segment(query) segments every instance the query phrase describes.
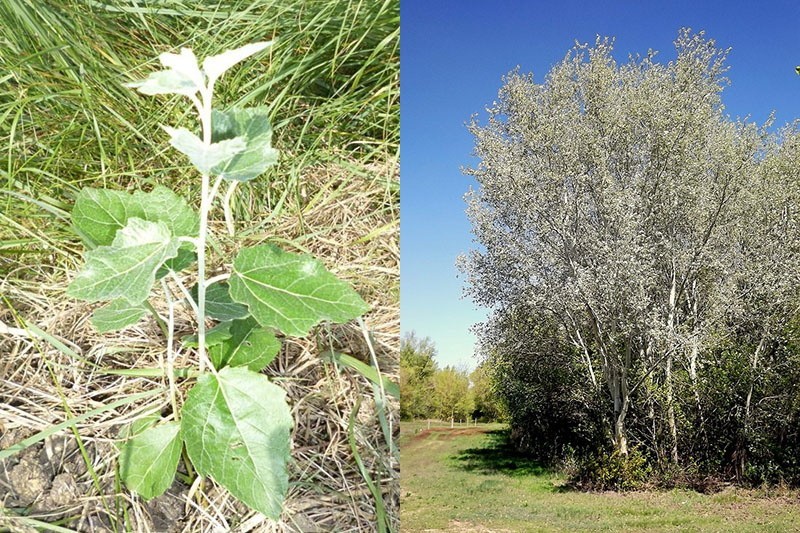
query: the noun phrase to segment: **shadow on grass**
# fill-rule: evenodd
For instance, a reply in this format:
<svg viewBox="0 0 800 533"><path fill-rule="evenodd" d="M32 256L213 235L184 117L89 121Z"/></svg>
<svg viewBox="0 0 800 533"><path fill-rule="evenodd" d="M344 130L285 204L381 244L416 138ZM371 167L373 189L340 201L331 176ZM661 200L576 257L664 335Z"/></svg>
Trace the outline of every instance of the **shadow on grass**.
<svg viewBox="0 0 800 533"><path fill-rule="evenodd" d="M553 470L545 466L539 461L533 459L517 451L510 441L510 431L506 429L486 431L487 441L483 447L466 449L451 457L451 464L464 471L480 473L497 473L515 477L551 475Z"/></svg>

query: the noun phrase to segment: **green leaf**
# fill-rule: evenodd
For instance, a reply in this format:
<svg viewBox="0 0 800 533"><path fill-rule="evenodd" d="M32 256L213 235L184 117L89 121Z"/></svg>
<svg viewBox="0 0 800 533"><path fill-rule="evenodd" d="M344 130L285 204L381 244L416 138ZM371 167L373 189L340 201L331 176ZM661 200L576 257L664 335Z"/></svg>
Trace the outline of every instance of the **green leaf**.
<svg viewBox="0 0 800 533"><path fill-rule="evenodd" d="M157 272L156 277L158 279L165 277L170 271L179 272L192 265L197 260L197 256L194 250L194 246L190 244L184 244L178 249L178 253L175 257L164 262Z"/></svg>
<svg viewBox="0 0 800 533"><path fill-rule="evenodd" d="M232 323L231 321L227 321L218 324L212 328L206 331L205 342L206 346L210 348L210 347L221 344L232 337L232 335L230 331ZM185 346L190 347L197 348L199 344L198 336L194 334L183 337L182 341Z"/></svg>
<svg viewBox="0 0 800 533"><path fill-rule="evenodd" d="M170 144L179 151L187 156L195 167L203 174L210 174L212 168L229 160L235 155L246 148L245 140L238 137L221 141L208 145L204 144L202 140L185 128L176 129L166 126L161 126L170 136Z"/></svg>
<svg viewBox="0 0 800 533"><path fill-rule="evenodd" d="M166 225L162 222L151 222L136 218L131 218L123 229L119 230L111 245L99 247L86 253L86 263L83 269L68 287L67 292L69 296L89 301L112 300L123 297L129 304L138 304L147 299L155 279L156 270L168 259L176 256L180 242L172 237Z"/></svg>
<svg viewBox="0 0 800 533"><path fill-rule="evenodd" d="M272 130L268 116L268 108L264 106L251 108L237 109L231 109L225 112L212 112L212 138L214 142L241 137L246 143L246 148L228 161L214 167L211 172L228 180L247 181L260 175L270 166L277 162L279 152L271 147Z"/></svg>
<svg viewBox="0 0 800 533"><path fill-rule="evenodd" d="M91 319L92 323L100 333L104 333L121 330L138 322L146 312L146 308L139 304L131 304L123 299L113 301L109 304L94 311Z"/></svg>
<svg viewBox="0 0 800 533"><path fill-rule="evenodd" d="M209 79L209 84L212 83L225 72L232 67L243 60L261 51L272 45L272 41L266 42L259 42L246 45L236 49L227 51L221 54L205 58L203 62L203 70Z"/></svg>
<svg viewBox="0 0 800 533"><path fill-rule="evenodd" d="M281 343L271 331L260 327L258 323L250 317L244 320L234 320L229 329L231 336L218 345L209 347L208 354L217 370L227 366L235 367L244 366L256 372L260 371L272 361L280 350Z"/></svg>
<svg viewBox="0 0 800 533"><path fill-rule="evenodd" d="M222 321L226 321L245 318L249 315L249 311L245 305L233 301L230 296L228 284L220 282L212 284L206 288L206 302L205 311L206 317ZM198 288L195 284L191 290L191 295L195 302L197 301Z"/></svg>
<svg viewBox="0 0 800 533"><path fill-rule="evenodd" d="M225 367L215 375L207 373L200 376L195 386L189 391L183 409L181 424L187 452L200 475L210 476L247 505L273 519L279 519L288 485L287 462L290 456L290 434L292 419L284 391L265 376L242 368Z"/></svg>
<svg viewBox="0 0 800 533"><path fill-rule="evenodd" d="M147 499L158 496L165 492L172 483L176 472L182 446L181 427L178 422L168 422L163 424L144 430L135 435L122 446L119 461L120 475L127 488Z"/></svg>
<svg viewBox="0 0 800 533"><path fill-rule="evenodd" d="M367 311L368 307L358 294L347 284L328 272L319 261L310 256L286 253L271 244L240 250L234 261L233 271L230 280L230 294L233 300L247 305L252 316L264 327L274 327L288 335L305 336L312 327L322 321L342 323L357 317Z"/></svg>
<svg viewBox="0 0 800 533"><path fill-rule="evenodd" d="M144 431L155 425L161 420L161 415L157 410L137 418L127 425L123 426L119 432L118 437L123 442L115 442L116 447L121 450L126 442L132 438L137 436Z"/></svg>
<svg viewBox="0 0 800 533"><path fill-rule="evenodd" d="M118 230L124 227L127 222L131 196L125 192L105 189L83 188L79 194L71 214L72 222L82 234L85 241L92 246L107 245L112 242ZM130 216L137 216L141 218L142 212Z"/></svg>
<svg viewBox="0 0 800 533"><path fill-rule="evenodd" d="M200 228L198 216L185 200L166 187L158 186L148 193L138 191L131 194L121 191L104 189L84 188L78 195L71 216L74 225L83 235L90 246L99 246L111 244L118 230L126 226L130 218L138 218L153 222L164 222L173 236L196 237Z"/></svg>

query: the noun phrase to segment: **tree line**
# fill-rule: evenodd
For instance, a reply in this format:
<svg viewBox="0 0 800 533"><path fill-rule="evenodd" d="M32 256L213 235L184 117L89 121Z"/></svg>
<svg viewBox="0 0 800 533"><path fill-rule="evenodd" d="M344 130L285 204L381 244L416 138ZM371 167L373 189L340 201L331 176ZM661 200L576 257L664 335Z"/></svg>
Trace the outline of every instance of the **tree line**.
<svg viewBox="0 0 800 533"><path fill-rule="evenodd" d="M771 120L762 125L729 117L722 102L727 53L705 36L682 29L676 41L677 59L661 64L653 51L618 65L609 39L598 39L593 46L578 45L539 82L517 70L507 75L486 123L470 122L479 164L467 171L479 185L466 196L473 233L482 247L459 259L473 300L493 310L489 320L478 327L481 347L498 394L504 399L516 444L552 461L571 454L589 461L604 454L625 458L634 452L649 470L754 481L777 480L800 482L800 138L795 123L773 133Z"/></svg>
<svg viewBox="0 0 800 533"><path fill-rule="evenodd" d="M435 360L437 353L436 346L430 338L419 338L415 332L409 332L401 339L400 373L401 401L401 420L435 418L451 421L489 421L502 419L503 408L490 380L487 368L483 365L470 372L450 366L440 368Z"/></svg>

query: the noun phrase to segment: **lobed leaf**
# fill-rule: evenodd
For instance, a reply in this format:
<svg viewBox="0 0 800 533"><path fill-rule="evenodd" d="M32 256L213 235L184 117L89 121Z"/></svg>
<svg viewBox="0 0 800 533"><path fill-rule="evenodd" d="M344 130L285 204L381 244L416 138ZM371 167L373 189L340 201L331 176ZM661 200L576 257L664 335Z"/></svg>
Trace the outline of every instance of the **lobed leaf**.
<svg viewBox="0 0 800 533"><path fill-rule="evenodd" d="M180 53L176 54L168 52L163 53L159 55L159 59L163 66L180 75L190 80L199 87L204 87L205 80L199 66L198 61L193 51L188 48L181 48Z"/></svg>
<svg viewBox="0 0 800 533"><path fill-rule="evenodd" d="M134 419L131 423L130 423L122 427L117 436L123 441L115 443L116 447L121 450L126 442L149 428L155 426L161 419L160 412L154 411Z"/></svg>
<svg viewBox="0 0 800 533"><path fill-rule="evenodd" d="M158 270L155 278L160 279L168 275L170 271L179 272L192 265L197 259L197 255L194 250L194 245L184 243L179 247L177 255L173 258L167 260Z"/></svg>
<svg viewBox="0 0 800 533"><path fill-rule="evenodd" d="M69 296L89 301L113 300L121 297L131 304L138 304L146 300L155 281L155 273L165 261L177 255L180 242L172 236L164 222L151 222L136 218L131 218L123 229L119 230L111 245L99 247L86 253L86 264L66 290Z"/></svg>
<svg viewBox="0 0 800 533"><path fill-rule="evenodd" d="M151 73L146 79L128 83L124 86L137 89L144 94L150 95L165 94L177 94L192 96L205 87L205 79L198 65L197 59L191 49L182 48L180 54L164 53L159 56L161 63L168 69Z"/></svg>
<svg viewBox="0 0 800 533"><path fill-rule="evenodd" d="M258 322L251 317L244 320L235 320L231 323L229 331L230 337L215 346L209 346L208 353L216 369L220 369L226 366L236 367L243 366L253 371L258 372L268 365L273 360L280 350L281 343L272 332L259 326Z"/></svg>
<svg viewBox="0 0 800 533"><path fill-rule="evenodd" d="M215 375L207 373L200 376L195 386L189 391L182 412L181 426L188 454L198 472L205 476L210 476L247 505L273 519L279 519L288 486L287 463L290 457L290 432L292 425L292 416L283 389L270 382L267 377L243 368L225 367Z"/></svg>
<svg viewBox="0 0 800 533"><path fill-rule="evenodd" d="M240 137L225 140L207 145L198 137L185 128L172 128L168 126L161 126L170 136L170 144L179 151L187 156L195 167L203 174L211 174L212 168L229 160L235 155L246 148L246 142Z"/></svg>
<svg viewBox="0 0 800 533"><path fill-rule="evenodd" d="M131 194L121 191L103 189L85 188L79 193L71 215L73 223L90 246L110 245L118 230L126 226L129 219L134 217L153 222L163 222L174 236L196 237L199 230L198 216L183 198L164 186L158 186L148 193L138 191Z"/></svg>
<svg viewBox="0 0 800 533"><path fill-rule="evenodd" d="M177 94L191 96L197 93L200 89L192 80L172 70L165 70L151 73L146 79L123 84L127 87L137 89L142 93L147 95L170 94Z"/></svg>
<svg viewBox="0 0 800 533"><path fill-rule="evenodd" d="M169 422L140 431L131 430L132 436L121 448L119 461L120 475L127 488L147 499L158 496L164 493L172 483L176 473L182 447L181 428L179 422Z"/></svg>
<svg viewBox="0 0 800 533"><path fill-rule="evenodd" d="M272 245L264 245L241 250L234 261L233 271L230 280L230 294L233 300L247 305L252 316L264 327L274 327L288 335L305 336L312 327L322 321L345 322L359 316L368 310L368 306L350 286L333 275L317 260L310 256L287 253Z"/></svg>
<svg viewBox="0 0 800 533"><path fill-rule="evenodd" d="M168 242L172 236L166 224L162 223L154 223L136 217L129 219L125 227L118 231L112 243L112 246L124 248L130 247L134 247L146 244Z"/></svg>
<svg viewBox="0 0 800 533"><path fill-rule="evenodd" d="M268 109L266 106L240 109L235 108L224 112L213 111L212 116L212 138L214 142L235 138L243 138L247 146L229 160L213 168L212 173L229 180L248 181L260 175L269 167L277 163L279 152L271 147L272 129L269 119Z"/></svg>
<svg viewBox="0 0 800 533"><path fill-rule="evenodd" d="M99 333L103 333L121 330L138 322L146 312L146 308L140 304L131 304L123 299L113 301L109 304L94 311L91 319L92 323Z"/></svg>

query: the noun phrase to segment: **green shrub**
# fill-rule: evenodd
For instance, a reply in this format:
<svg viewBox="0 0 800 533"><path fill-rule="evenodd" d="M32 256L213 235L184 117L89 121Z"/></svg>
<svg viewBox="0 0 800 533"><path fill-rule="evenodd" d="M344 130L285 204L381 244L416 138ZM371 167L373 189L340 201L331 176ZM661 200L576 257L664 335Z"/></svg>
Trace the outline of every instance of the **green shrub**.
<svg viewBox="0 0 800 533"><path fill-rule="evenodd" d="M603 453L583 463L571 480L572 484L582 489L595 490L616 490L627 491L641 489L649 479L652 473L652 469L647 463L646 457L634 448L625 456L615 451L611 453Z"/></svg>

